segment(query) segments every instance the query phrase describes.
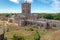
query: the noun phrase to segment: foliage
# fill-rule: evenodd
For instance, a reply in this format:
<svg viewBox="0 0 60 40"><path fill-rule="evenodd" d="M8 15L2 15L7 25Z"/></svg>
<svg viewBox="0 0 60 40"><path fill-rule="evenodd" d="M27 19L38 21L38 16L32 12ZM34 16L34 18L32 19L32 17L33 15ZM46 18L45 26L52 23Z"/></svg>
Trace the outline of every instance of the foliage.
<svg viewBox="0 0 60 40"><path fill-rule="evenodd" d="M8 17L12 15L14 15L14 13L9 13L11 14L7 13L3 13L1 14L0 15L1 16L3 16Z"/></svg>
<svg viewBox="0 0 60 40"><path fill-rule="evenodd" d="M60 14L54 14L53 16L55 20L60 20Z"/></svg>
<svg viewBox="0 0 60 40"><path fill-rule="evenodd" d="M40 36L37 30L36 33L34 35L34 40L40 40Z"/></svg>
<svg viewBox="0 0 60 40"><path fill-rule="evenodd" d="M60 13L54 14L43 14L45 13L41 14L40 15L41 18L50 19L56 20L60 20Z"/></svg>
<svg viewBox="0 0 60 40"><path fill-rule="evenodd" d="M45 15L47 14L42 13L44 14L40 14L40 18L45 18Z"/></svg>
<svg viewBox="0 0 60 40"><path fill-rule="evenodd" d="M13 35L13 40L25 40L24 37L20 36Z"/></svg>
<svg viewBox="0 0 60 40"><path fill-rule="evenodd" d="M49 19L53 19L53 18L52 14L47 14L46 13L45 18Z"/></svg>
<svg viewBox="0 0 60 40"><path fill-rule="evenodd" d="M32 28L30 28L30 31L34 31L34 29Z"/></svg>
<svg viewBox="0 0 60 40"><path fill-rule="evenodd" d="M40 16L40 18L52 19L56 20L60 20L60 13L54 13L56 14L50 13L46 14L48 13L31 13L34 14L39 14ZM1 15L0 13L0 16L3 16L8 17L16 14L16 13L2 13ZM19 14L21 13L17 13L18 16L18 14Z"/></svg>

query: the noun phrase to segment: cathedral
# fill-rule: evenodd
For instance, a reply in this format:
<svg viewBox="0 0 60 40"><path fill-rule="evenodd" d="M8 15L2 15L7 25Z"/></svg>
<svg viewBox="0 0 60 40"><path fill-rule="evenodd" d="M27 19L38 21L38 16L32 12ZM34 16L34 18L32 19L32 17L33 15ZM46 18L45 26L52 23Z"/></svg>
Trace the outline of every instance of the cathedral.
<svg viewBox="0 0 60 40"><path fill-rule="evenodd" d="M60 29L60 21L58 20L52 20L44 19L39 17L39 14L35 13L37 14L32 14L31 11L31 3L25 2L23 3L22 4L22 12L19 17L19 21L18 22L19 26L32 26L33 25L39 27L43 29L50 29L48 28L56 29Z"/></svg>

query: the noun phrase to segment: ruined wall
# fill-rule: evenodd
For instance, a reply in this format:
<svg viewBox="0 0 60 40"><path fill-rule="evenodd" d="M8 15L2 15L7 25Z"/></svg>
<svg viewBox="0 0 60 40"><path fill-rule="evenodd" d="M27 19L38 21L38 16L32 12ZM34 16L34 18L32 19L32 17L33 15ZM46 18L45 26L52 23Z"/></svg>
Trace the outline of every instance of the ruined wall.
<svg viewBox="0 0 60 40"><path fill-rule="evenodd" d="M56 20L49 20L48 22L51 28L54 29L60 29L60 21Z"/></svg>
<svg viewBox="0 0 60 40"><path fill-rule="evenodd" d="M47 27L47 23L44 21L37 21L37 26L40 26L41 29L45 29Z"/></svg>

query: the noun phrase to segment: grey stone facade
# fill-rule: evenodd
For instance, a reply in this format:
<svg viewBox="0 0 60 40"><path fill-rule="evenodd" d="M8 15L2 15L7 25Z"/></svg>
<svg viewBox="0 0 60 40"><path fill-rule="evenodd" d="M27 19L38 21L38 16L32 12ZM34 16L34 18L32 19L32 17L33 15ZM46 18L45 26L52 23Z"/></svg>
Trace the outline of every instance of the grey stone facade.
<svg viewBox="0 0 60 40"><path fill-rule="evenodd" d="M22 3L22 13L26 18L30 18L31 10L31 4L26 2L24 3Z"/></svg>
<svg viewBox="0 0 60 40"><path fill-rule="evenodd" d="M31 4L27 3L23 3L22 6L22 13L20 15L19 20L19 24L18 22L19 26L30 26L34 25L43 29L50 29L48 28L56 29L60 29L60 21L58 20L53 20L41 19L39 18L39 14L32 14L30 13L31 9L30 5L31 7ZM29 18L28 19L28 17L29 17Z"/></svg>

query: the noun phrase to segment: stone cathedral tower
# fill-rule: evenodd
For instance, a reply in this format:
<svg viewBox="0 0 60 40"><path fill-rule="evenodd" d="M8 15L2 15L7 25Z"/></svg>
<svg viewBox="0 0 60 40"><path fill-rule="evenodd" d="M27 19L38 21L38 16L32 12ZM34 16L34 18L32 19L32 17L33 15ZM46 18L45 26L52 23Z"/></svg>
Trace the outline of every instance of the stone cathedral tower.
<svg viewBox="0 0 60 40"><path fill-rule="evenodd" d="M22 4L22 13L20 14L20 18L19 22L18 22L20 26L24 26L28 23L26 22L28 18L29 19L30 19L31 13L31 3L25 2L23 3Z"/></svg>
<svg viewBox="0 0 60 40"><path fill-rule="evenodd" d="M25 3L22 3L22 13L26 18L30 18L31 10L31 4L27 2L23 2Z"/></svg>

